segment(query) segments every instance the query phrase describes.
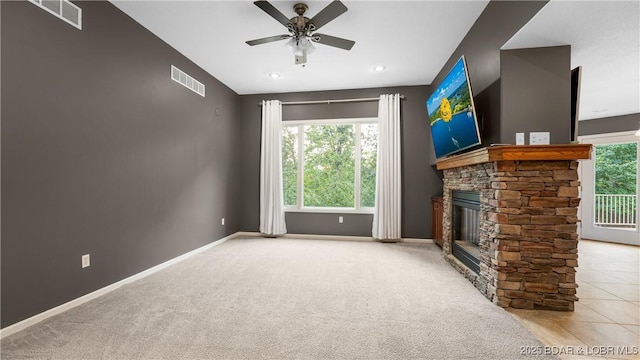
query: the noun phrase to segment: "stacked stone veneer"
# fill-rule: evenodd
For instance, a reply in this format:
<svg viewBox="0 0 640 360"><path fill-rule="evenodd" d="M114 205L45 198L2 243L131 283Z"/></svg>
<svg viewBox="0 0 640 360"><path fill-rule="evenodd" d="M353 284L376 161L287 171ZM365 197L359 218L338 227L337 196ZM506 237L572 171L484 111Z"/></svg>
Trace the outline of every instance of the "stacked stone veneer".
<svg viewBox="0 0 640 360"><path fill-rule="evenodd" d="M500 306L527 309L573 310L576 297L575 269L577 265L577 207L579 203L578 161L499 161L444 170L444 184L443 251L447 260L462 273L489 299ZM451 236L452 190L480 191L481 210L480 215L480 271L477 275L453 257L451 251Z"/></svg>

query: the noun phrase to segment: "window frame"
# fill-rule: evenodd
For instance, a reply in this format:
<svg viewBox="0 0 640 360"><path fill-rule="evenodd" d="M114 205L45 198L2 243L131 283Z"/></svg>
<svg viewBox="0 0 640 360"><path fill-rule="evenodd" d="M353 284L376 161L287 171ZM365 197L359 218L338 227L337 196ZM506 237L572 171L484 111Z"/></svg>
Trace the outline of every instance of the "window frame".
<svg viewBox="0 0 640 360"><path fill-rule="evenodd" d="M289 127L297 127L298 137L297 150L298 156L297 167L296 205L284 205L284 212L313 213L339 213L370 214L374 214L374 207L362 207L361 204L361 138L361 126L364 124L378 124L378 117L363 117L359 118L321 119L297 120L282 121L282 128ZM311 125L354 125L354 134L355 138L354 151L355 166L354 183L354 207L318 207L304 206L304 144L305 140L304 127Z"/></svg>

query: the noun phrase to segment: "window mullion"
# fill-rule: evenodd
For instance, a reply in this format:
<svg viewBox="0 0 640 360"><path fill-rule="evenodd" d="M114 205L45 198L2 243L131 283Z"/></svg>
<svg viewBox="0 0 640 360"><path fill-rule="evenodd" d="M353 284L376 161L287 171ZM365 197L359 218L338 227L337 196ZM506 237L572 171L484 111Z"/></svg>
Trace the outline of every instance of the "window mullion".
<svg viewBox="0 0 640 360"><path fill-rule="evenodd" d="M355 158L354 195L354 206L357 211L361 208L361 191L360 187L361 181L361 123L355 123Z"/></svg>
<svg viewBox="0 0 640 360"><path fill-rule="evenodd" d="M305 139L304 132L304 125L298 125L298 160L297 193L297 208L300 209L303 207L304 201L304 143Z"/></svg>

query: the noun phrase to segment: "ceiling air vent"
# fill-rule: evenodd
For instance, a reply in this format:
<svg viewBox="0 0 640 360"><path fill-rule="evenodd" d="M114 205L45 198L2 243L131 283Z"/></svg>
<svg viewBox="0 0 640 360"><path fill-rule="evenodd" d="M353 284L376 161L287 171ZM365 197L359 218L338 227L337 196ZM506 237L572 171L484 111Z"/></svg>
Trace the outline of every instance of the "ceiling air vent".
<svg viewBox="0 0 640 360"><path fill-rule="evenodd" d="M173 65L171 65L171 78L175 81L204 97L205 95L205 87L204 85Z"/></svg>
<svg viewBox="0 0 640 360"><path fill-rule="evenodd" d="M82 9L73 4L67 0L29 0L29 1L66 22L81 30L82 28Z"/></svg>

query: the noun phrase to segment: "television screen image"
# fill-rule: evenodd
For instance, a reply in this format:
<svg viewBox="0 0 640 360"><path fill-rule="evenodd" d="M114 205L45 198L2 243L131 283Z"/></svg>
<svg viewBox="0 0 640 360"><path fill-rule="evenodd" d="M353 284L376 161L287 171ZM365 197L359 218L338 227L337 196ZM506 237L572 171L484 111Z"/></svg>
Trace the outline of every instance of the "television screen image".
<svg viewBox="0 0 640 360"><path fill-rule="evenodd" d="M435 150L436 159L465 150L481 143L480 136L466 64L464 55L457 62L427 101L426 105L430 123L431 132Z"/></svg>

